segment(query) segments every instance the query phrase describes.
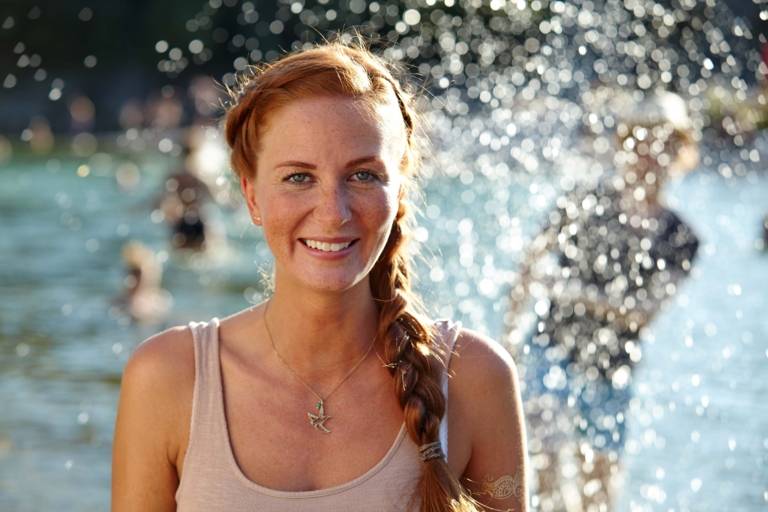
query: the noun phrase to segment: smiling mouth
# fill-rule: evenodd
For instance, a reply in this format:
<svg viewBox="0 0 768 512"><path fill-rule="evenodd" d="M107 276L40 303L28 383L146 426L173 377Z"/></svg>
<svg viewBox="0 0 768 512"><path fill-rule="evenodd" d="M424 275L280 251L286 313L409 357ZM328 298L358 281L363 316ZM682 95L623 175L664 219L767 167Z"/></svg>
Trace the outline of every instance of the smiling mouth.
<svg viewBox="0 0 768 512"><path fill-rule="evenodd" d="M300 239L301 242L306 246L312 249L319 250L325 252L338 252L343 250L347 248L356 243L359 239L355 239L347 242L337 243L332 243L324 242L308 239Z"/></svg>

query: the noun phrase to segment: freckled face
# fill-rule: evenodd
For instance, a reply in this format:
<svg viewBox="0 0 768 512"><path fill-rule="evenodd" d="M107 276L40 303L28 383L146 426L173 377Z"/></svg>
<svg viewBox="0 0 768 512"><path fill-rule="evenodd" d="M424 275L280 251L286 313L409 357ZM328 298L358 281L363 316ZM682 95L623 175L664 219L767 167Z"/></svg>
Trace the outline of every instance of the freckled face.
<svg viewBox="0 0 768 512"><path fill-rule="evenodd" d="M406 147L405 127L397 104L381 105L372 110L354 99L339 97L319 97L298 100L273 113L261 138L258 166L253 179L244 178L241 183L252 216L263 228L266 240L275 258L276 287L308 288L319 291L340 292L359 285L367 286L369 273L384 248L397 211L401 176L399 165Z"/></svg>

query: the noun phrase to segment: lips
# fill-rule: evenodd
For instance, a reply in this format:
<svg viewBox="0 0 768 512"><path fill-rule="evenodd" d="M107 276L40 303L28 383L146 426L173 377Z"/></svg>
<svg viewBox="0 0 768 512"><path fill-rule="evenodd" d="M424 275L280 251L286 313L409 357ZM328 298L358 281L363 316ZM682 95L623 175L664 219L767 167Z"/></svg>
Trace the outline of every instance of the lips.
<svg viewBox="0 0 768 512"><path fill-rule="evenodd" d="M326 241L313 239L299 239L303 244L311 249L318 250L324 252L333 253L343 251L358 241L359 239Z"/></svg>

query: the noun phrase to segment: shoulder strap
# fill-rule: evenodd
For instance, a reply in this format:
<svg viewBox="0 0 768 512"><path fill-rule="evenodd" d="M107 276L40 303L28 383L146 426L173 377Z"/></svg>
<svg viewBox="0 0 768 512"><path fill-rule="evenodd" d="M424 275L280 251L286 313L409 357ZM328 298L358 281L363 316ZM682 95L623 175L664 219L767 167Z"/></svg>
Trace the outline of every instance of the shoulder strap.
<svg viewBox="0 0 768 512"><path fill-rule="evenodd" d="M195 356L195 397L198 402L208 402L219 384L218 330L219 322L217 317L208 322L190 322L189 326L192 333Z"/></svg>
<svg viewBox="0 0 768 512"><path fill-rule="evenodd" d="M451 357L454 351L455 344L461 329L461 322L453 322L446 320L436 321L436 328L438 332L446 353L445 363L446 367L441 380L441 386L446 405L445 412L440 425L439 438L446 457L448 456L448 409L449 405L448 384Z"/></svg>
<svg viewBox="0 0 768 512"><path fill-rule="evenodd" d="M214 318L208 322L192 322L188 324L192 334L194 348L195 366L195 379L187 457L200 450L208 451L212 441L218 439L218 432L221 428L219 420L221 413L221 388L218 339L219 318Z"/></svg>

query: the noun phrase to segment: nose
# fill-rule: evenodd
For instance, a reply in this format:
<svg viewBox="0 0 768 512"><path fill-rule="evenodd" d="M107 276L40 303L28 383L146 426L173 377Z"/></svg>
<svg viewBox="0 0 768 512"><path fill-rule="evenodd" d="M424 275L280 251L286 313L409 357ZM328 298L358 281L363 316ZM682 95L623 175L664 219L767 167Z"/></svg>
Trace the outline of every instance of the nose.
<svg viewBox="0 0 768 512"><path fill-rule="evenodd" d="M342 226L351 220L352 215L349 194L342 184L334 183L324 187L318 201L315 211L319 219L334 227Z"/></svg>

